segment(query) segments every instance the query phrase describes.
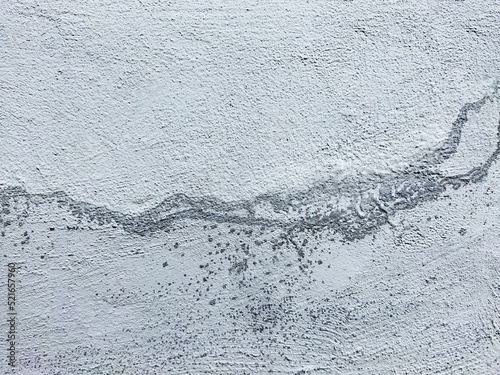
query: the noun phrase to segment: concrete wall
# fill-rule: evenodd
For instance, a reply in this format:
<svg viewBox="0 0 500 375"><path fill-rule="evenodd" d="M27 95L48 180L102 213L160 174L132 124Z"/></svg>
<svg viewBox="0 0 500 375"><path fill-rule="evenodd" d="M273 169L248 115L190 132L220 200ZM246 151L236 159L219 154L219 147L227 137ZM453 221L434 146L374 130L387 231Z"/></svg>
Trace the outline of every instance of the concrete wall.
<svg viewBox="0 0 500 375"><path fill-rule="evenodd" d="M0 8L0 144L3 152L0 167L0 257L19 266L16 277L17 336L15 369L0 361L1 368L16 374L398 374L500 374L500 127L500 5L494 1L266 1L141 1L117 2L63 0L55 2L26 1L4 2ZM5 318L0 327L7 335L8 327ZM0 283L7 284L7 267Z"/></svg>

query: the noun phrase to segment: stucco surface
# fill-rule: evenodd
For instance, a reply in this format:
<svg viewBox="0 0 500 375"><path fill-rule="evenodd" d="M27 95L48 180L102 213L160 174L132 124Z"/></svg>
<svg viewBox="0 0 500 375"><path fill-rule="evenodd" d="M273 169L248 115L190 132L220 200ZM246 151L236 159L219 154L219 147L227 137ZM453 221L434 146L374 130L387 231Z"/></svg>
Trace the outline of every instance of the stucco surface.
<svg viewBox="0 0 500 375"><path fill-rule="evenodd" d="M495 1L307 1L270 2L188 1L72 2L5 1L0 8L0 204L0 258L19 265L17 286L18 314L17 368L9 368L5 358L0 360L2 371L22 374L499 374L500 364L500 7Z"/></svg>

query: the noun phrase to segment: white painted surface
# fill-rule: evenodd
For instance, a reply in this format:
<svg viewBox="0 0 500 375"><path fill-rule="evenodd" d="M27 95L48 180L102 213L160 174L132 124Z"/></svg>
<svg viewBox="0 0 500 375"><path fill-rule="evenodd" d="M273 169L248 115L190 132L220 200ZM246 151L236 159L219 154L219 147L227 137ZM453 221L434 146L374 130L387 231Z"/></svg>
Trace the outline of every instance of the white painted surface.
<svg viewBox="0 0 500 375"><path fill-rule="evenodd" d="M467 174L475 167L485 166L498 145L499 93L492 94L500 75L500 6L494 1L257 1L116 1L3 1L0 7L0 186L22 186L25 190L0 190L0 258L18 263L18 367L12 371L1 361L0 369L17 374L262 374L500 374L500 162L494 160L478 182ZM481 109L468 111L456 153L441 164L423 157L440 149L464 105L476 102L490 94ZM467 175L458 191L451 188L459 174ZM157 205L178 192L197 199L178 198ZM228 210L223 201L242 201ZM62 189L69 196L45 194ZM8 329L2 318L0 336ZM0 272L1 289L7 281Z"/></svg>
<svg viewBox="0 0 500 375"><path fill-rule="evenodd" d="M0 169L3 182L24 186L32 192L64 190L74 197L123 211L139 212L160 202L165 196L181 192L193 196L208 195L230 200L248 198L271 191L294 191L308 187L311 181L354 171L398 168L441 141L463 103L478 99L499 75L500 19L496 2L445 1L372 3L367 1L251 2L208 1L104 3L100 1L21 2L5 2L1 9L2 39L0 112L2 124L0 135L5 150Z"/></svg>

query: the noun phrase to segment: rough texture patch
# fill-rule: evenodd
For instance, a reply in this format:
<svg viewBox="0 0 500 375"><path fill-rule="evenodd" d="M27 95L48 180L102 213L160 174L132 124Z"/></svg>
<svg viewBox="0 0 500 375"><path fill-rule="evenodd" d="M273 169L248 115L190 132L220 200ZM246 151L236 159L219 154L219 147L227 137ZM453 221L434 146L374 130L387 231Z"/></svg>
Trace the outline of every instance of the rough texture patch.
<svg viewBox="0 0 500 375"><path fill-rule="evenodd" d="M5 21L0 43L5 46L0 104L2 146L7 150L0 172L0 257L18 264L16 306L18 312L17 367L13 369L0 359L2 372L21 374L499 374L500 368L500 109L498 19L494 4L475 5L468 2L388 3L372 6L368 2L252 3L139 2L132 4L73 3L62 1L56 4L10 3L0 11ZM3 318L0 333L9 330Z"/></svg>

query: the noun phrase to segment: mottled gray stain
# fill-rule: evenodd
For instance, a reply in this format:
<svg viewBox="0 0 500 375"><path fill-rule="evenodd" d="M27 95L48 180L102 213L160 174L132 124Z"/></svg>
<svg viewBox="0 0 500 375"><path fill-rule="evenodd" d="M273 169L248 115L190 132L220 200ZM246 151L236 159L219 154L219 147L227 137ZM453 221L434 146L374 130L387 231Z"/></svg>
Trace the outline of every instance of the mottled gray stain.
<svg viewBox="0 0 500 375"><path fill-rule="evenodd" d="M491 318L498 303L478 304L477 310L466 310L462 289L480 294L491 285L484 281L499 279L491 257L469 257L435 238L450 234L448 228L428 217L442 232L422 237L432 242L431 256L421 260L422 254L411 250L420 244L411 237L420 235L419 228L398 233L394 245L410 259L406 265L398 259L389 263L375 259L368 269L375 277L360 277L355 284L341 280L344 259L337 256L346 250L355 261L362 262L353 251L359 240L390 222L395 213L439 198L450 187L455 189L483 180L500 153L500 124L497 123L496 146L482 163L461 174L445 175L439 168L456 153L471 115L499 97L498 84L492 94L462 107L441 147L422 156L403 170L389 175L371 175L339 181L334 178L316 183L312 188L287 197L269 194L248 201L228 202L206 197L171 196L156 207L139 215L129 215L73 199L65 193L33 194L15 186L0 190L0 234L24 267L23 282L28 286L20 299L26 306L23 356L19 363L27 369L47 369L46 373L107 374L131 368L130 373L140 373L135 364L145 360L153 366L148 373L263 373L271 370L277 373L361 373L357 371L336 372L331 369L355 367L368 358L378 362L406 361L413 367L413 338L446 362L449 348L460 351L459 364L468 363L490 348L489 344L479 343L482 333L494 336L497 329ZM61 331L70 339L58 353L50 353L51 344ZM109 327L109 336L86 337L88 326ZM436 317L451 312L461 318L444 327ZM455 230L463 241L475 230L456 225ZM383 252L379 244L373 248L362 245L363 253ZM232 366L240 361L253 370L238 371ZM331 243L335 233L350 244ZM401 332L407 330L411 339L401 344ZM44 311L59 316L47 323ZM429 261L445 255L452 257L444 262ZM454 265L453 270L439 273L448 263ZM79 313L86 306L93 312L89 315ZM321 273L328 274L327 284L322 284ZM99 316L97 321L86 322L87 316ZM349 269L345 275L353 275L358 271ZM366 354L357 350L365 344ZM43 346L48 337L50 350ZM43 312L33 313L32 305ZM469 322L485 322L480 327ZM440 366L430 361L434 369Z"/></svg>
<svg viewBox="0 0 500 375"><path fill-rule="evenodd" d="M424 202L434 200L450 186L456 189L464 185L481 181L487 174L489 169L500 153L500 123L497 130L497 147L483 164L473 167L466 173L448 176L438 171L437 167L456 153L462 137L462 130L468 121L468 115L472 112L476 112L499 96L499 83L492 93L475 102L465 104L460 111L441 147L425 155L402 171L385 176L373 175L356 180L345 181L340 184L332 179L318 182L308 190L284 197L271 194L261 195L252 200L228 202L209 197L190 197L183 194L173 195L154 208L135 216L121 213L88 203L74 200L64 192L57 192L46 194L31 194L18 187L3 188L0 193L3 202L14 196L23 196L33 205L47 200L57 201L59 205L68 206L73 215L87 218L99 224L115 223L128 232L142 235L167 228L175 221L183 219L202 219L206 221L241 224L252 226L281 228L292 238L294 233L309 229L329 228L339 232L347 242L362 238L383 225L389 223L389 219L396 211L410 209ZM336 207L334 200L339 194L348 197L348 204L343 207Z"/></svg>

